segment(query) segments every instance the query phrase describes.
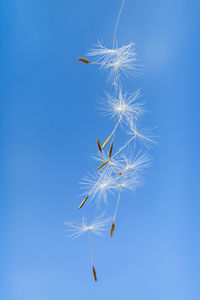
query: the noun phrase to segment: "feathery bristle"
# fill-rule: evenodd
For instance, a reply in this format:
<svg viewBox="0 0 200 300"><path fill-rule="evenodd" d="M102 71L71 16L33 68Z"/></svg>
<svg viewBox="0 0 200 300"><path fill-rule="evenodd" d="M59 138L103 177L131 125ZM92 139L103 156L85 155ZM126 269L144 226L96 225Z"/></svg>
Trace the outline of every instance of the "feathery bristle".
<svg viewBox="0 0 200 300"><path fill-rule="evenodd" d="M113 237L114 230L115 228L115 223L113 221L110 232L110 236Z"/></svg>
<svg viewBox="0 0 200 300"><path fill-rule="evenodd" d="M87 59L85 58L79 57L76 59L87 64L91 62Z"/></svg>
<svg viewBox="0 0 200 300"><path fill-rule="evenodd" d="M98 137L97 142L98 148L100 152L101 154L102 152L102 148L101 147L99 138Z"/></svg>
<svg viewBox="0 0 200 300"><path fill-rule="evenodd" d="M110 161L108 160L106 161L96 168L98 169L98 170L102 168L104 166Z"/></svg>
<svg viewBox="0 0 200 300"><path fill-rule="evenodd" d="M79 206L79 209L83 206L87 199L88 199L89 195L87 195Z"/></svg>
<svg viewBox="0 0 200 300"><path fill-rule="evenodd" d="M109 154L109 158L111 158L113 147L113 141L110 147Z"/></svg>
<svg viewBox="0 0 200 300"><path fill-rule="evenodd" d="M93 267L95 266L92 267L93 271L93 276L95 281L97 281L97 277L95 268Z"/></svg>
<svg viewBox="0 0 200 300"><path fill-rule="evenodd" d="M106 140L102 146L103 150L111 138L111 136L109 136Z"/></svg>

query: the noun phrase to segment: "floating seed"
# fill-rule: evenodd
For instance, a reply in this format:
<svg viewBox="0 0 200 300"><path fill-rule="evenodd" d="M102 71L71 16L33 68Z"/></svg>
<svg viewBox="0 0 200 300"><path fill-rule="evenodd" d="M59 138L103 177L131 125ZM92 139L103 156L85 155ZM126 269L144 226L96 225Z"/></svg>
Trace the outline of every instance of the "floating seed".
<svg viewBox="0 0 200 300"><path fill-rule="evenodd" d="M85 58L79 57L76 59L87 64L91 62L87 59Z"/></svg>
<svg viewBox="0 0 200 300"><path fill-rule="evenodd" d="M108 159L107 161L106 161L99 166L98 167L97 169L99 169L106 165L109 161Z"/></svg>
<svg viewBox="0 0 200 300"><path fill-rule="evenodd" d="M89 195L87 195L79 206L79 209L83 206L87 199L88 199Z"/></svg>
<svg viewBox="0 0 200 300"><path fill-rule="evenodd" d="M113 141L110 147L109 154L109 158L111 158L113 147Z"/></svg>
<svg viewBox="0 0 200 300"><path fill-rule="evenodd" d="M118 175L122 175L122 172L119 172Z"/></svg>
<svg viewBox="0 0 200 300"><path fill-rule="evenodd" d="M113 237L113 232L114 234L115 225L113 221L110 232L110 236Z"/></svg>
<svg viewBox="0 0 200 300"><path fill-rule="evenodd" d="M93 276L95 281L97 281L97 277L96 272L94 266L92 267L93 271Z"/></svg>
<svg viewBox="0 0 200 300"><path fill-rule="evenodd" d="M111 138L111 136L109 136L106 140L102 146L102 148L106 148L105 147Z"/></svg>
<svg viewBox="0 0 200 300"><path fill-rule="evenodd" d="M102 148L101 147L99 138L98 137L97 142L98 148L100 152L101 154L102 152Z"/></svg>

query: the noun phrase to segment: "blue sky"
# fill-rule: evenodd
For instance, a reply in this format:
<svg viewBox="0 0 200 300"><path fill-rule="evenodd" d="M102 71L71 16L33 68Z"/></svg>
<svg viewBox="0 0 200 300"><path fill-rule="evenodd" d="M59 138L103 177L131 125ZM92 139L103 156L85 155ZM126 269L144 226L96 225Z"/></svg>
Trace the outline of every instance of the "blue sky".
<svg viewBox="0 0 200 300"><path fill-rule="evenodd" d="M96 137L105 138L112 126L110 120L103 118L95 108L109 86L105 75L94 66L85 65L77 61L75 57L84 56L99 38L111 48L114 28L121 1L110 0L92 1L1 0L1 6L1 111L1 145L0 149L1 165L1 243L0 256L1 264L0 297L5 300L101 299L174 300L198 300L200 292L199 283L200 273L199 252L200 248L199 227L199 153L200 149L199 134L199 54L200 50L199 35L199 12L200 6L198 1L172 0L166 1L126 0L120 21L117 38L119 46L135 41L139 56L144 67L143 75L139 78L129 77L125 86L131 91L141 87L151 115L147 114L145 121L152 126L156 125L160 136L159 145L151 150L154 162L145 177L146 185L135 194L124 195L120 204L115 235L112 240L107 236L93 239L95 251L95 263L99 280L94 284L91 272L87 235L71 241L64 231L63 222L81 218L83 214L93 217L94 205L88 205L80 211L76 208L80 201L79 181L83 175L97 166L89 155L96 153ZM111 213L114 206L110 205Z"/></svg>

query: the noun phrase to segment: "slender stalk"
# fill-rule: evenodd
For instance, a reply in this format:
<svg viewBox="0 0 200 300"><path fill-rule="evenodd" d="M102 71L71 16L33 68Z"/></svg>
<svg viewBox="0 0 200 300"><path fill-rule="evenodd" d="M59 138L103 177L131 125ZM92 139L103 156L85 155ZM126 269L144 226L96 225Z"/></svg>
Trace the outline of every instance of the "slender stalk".
<svg viewBox="0 0 200 300"><path fill-rule="evenodd" d="M118 16L117 21L115 27L114 33L113 44L112 49L114 49L115 48L116 34L119 22L121 14L124 4L125 0L123 0L122 3Z"/></svg>
<svg viewBox="0 0 200 300"><path fill-rule="evenodd" d="M106 148L105 147L113 135L114 135L117 128L120 123L121 119L120 117L119 119L115 126L113 130L102 146L102 148Z"/></svg>
<svg viewBox="0 0 200 300"><path fill-rule="evenodd" d="M120 186L119 195L118 193L118 198L116 206L115 211L113 218L113 220L110 232L110 236L113 237L113 235L115 227L115 221L118 208L121 194L121 188Z"/></svg>
<svg viewBox="0 0 200 300"><path fill-rule="evenodd" d="M115 221L118 208L121 194L121 188L120 186L119 195L118 193L118 198L116 206L115 211L113 218L113 223Z"/></svg>
<svg viewBox="0 0 200 300"><path fill-rule="evenodd" d="M114 135L117 128L120 123L121 119L120 117L114 128L111 134L111 137Z"/></svg>
<svg viewBox="0 0 200 300"><path fill-rule="evenodd" d="M93 267L94 264L94 257L92 243L91 234L90 230L88 230L89 242L90 246L91 258L91 263Z"/></svg>
<svg viewBox="0 0 200 300"><path fill-rule="evenodd" d="M88 230L89 240L91 255L91 262L93 274L94 280L97 281L97 277L96 272L94 265L94 256L92 244L91 234L90 230Z"/></svg>
<svg viewBox="0 0 200 300"><path fill-rule="evenodd" d="M130 142L137 136L135 135L130 139L129 139L127 143L119 149L120 150L116 153L115 154L112 158L116 157L123 149L127 147Z"/></svg>

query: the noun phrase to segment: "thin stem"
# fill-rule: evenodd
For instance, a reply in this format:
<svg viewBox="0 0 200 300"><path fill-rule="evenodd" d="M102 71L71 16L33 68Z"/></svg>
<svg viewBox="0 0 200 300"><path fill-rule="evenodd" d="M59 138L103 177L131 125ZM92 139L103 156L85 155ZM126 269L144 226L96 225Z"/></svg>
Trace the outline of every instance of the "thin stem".
<svg viewBox="0 0 200 300"><path fill-rule="evenodd" d="M121 188L120 186L119 195L118 193L118 198L116 206L115 211L113 218L113 222L115 222L117 212L119 204L121 193Z"/></svg>
<svg viewBox="0 0 200 300"><path fill-rule="evenodd" d="M119 118L119 119L115 126L113 130L102 146L103 150L107 144L110 140L113 135L114 135L117 128L121 120L121 118ZM114 137L113 140L114 142Z"/></svg>
<svg viewBox="0 0 200 300"><path fill-rule="evenodd" d="M125 0L123 0L122 3L118 16L117 21L115 27L114 33L113 44L112 49L114 49L115 48L116 34L119 22L121 13L124 5Z"/></svg>
<svg viewBox="0 0 200 300"><path fill-rule="evenodd" d="M91 255L91 261L92 267L94 264L94 257L92 243L91 234L90 230L88 230L89 240Z"/></svg>
<svg viewBox="0 0 200 300"><path fill-rule="evenodd" d="M91 64L102 65L102 63L94 61L90 61Z"/></svg>
<svg viewBox="0 0 200 300"><path fill-rule="evenodd" d="M115 134L116 128L113 134L112 141L114 144ZM116 118L115 123L116 124L115 127L117 127L118 126L117 122L118 123Z"/></svg>
<svg viewBox="0 0 200 300"><path fill-rule="evenodd" d="M94 265L94 257L92 243L91 234L90 230L88 230L89 238L90 247L91 253L91 259L92 269L94 280L97 281L97 277L96 272Z"/></svg>
<svg viewBox="0 0 200 300"><path fill-rule="evenodd" d="M120 117L114 128L110 136L112 137L114 134L119 124L120 124L121 119Z"/></svg>
<svg viewBox="0 0 200 300"><path fill-rule="evenodd" d="M121 147L117 153L114 153L116 154L112 156L112 158L116 157L124 148L128 146L128 144L137 136L135 135L122 147Z"/></svg>

